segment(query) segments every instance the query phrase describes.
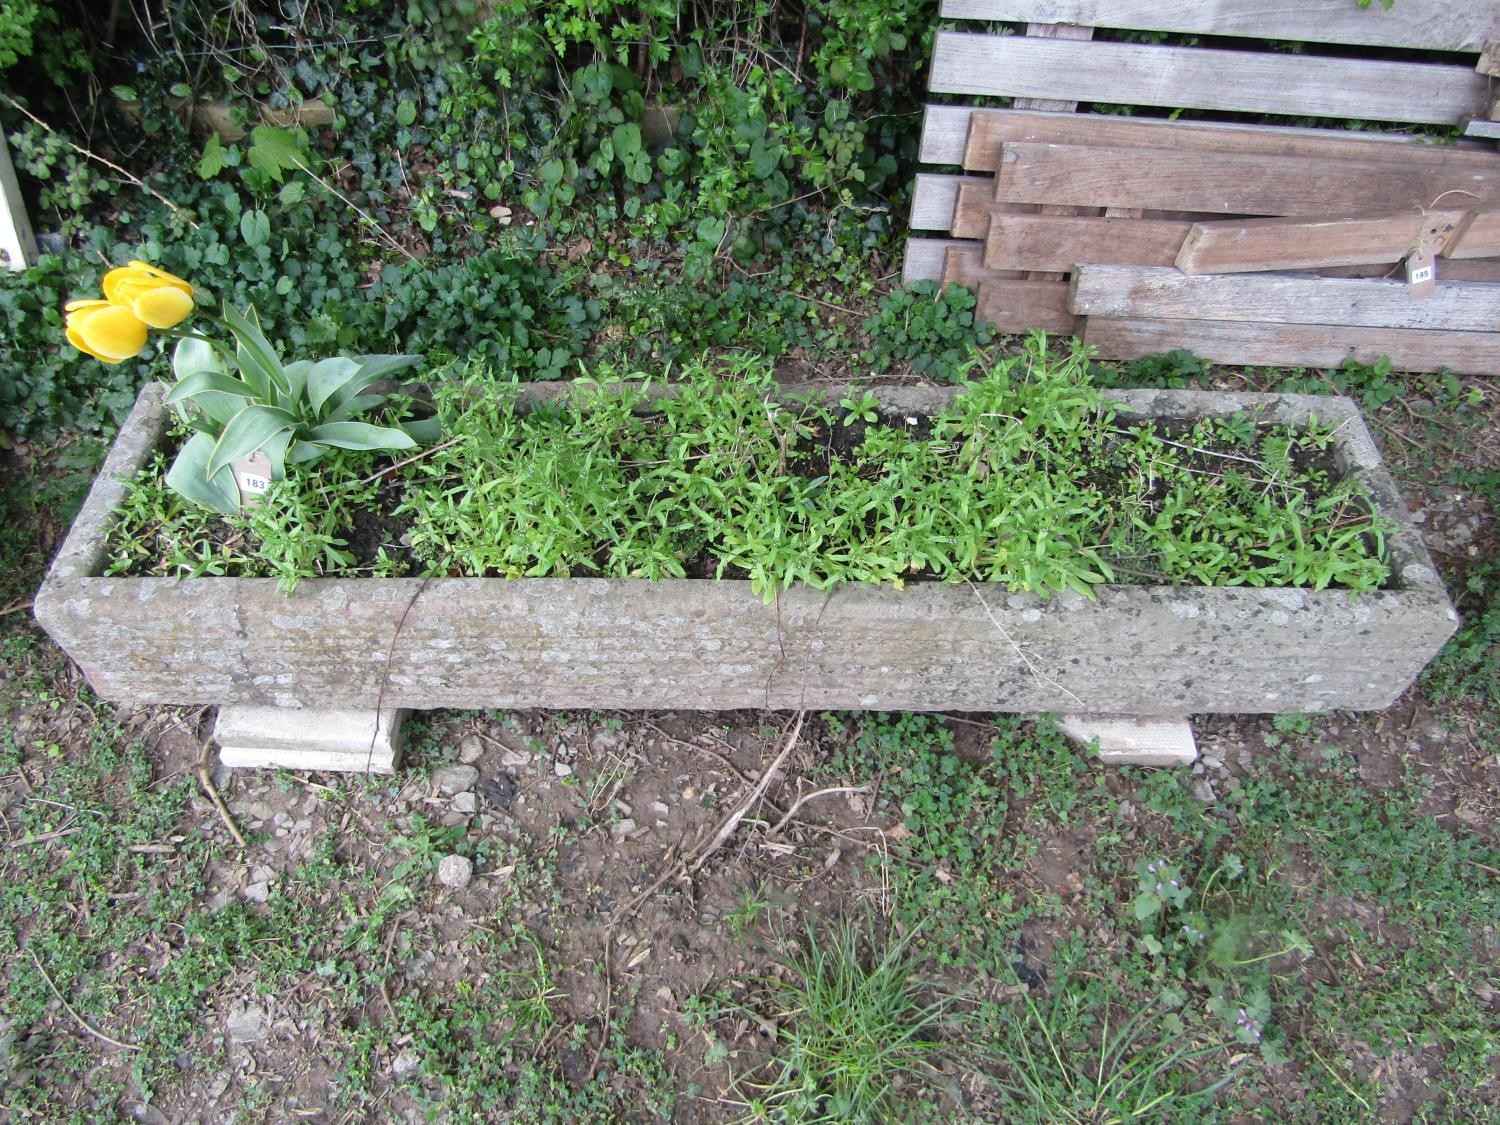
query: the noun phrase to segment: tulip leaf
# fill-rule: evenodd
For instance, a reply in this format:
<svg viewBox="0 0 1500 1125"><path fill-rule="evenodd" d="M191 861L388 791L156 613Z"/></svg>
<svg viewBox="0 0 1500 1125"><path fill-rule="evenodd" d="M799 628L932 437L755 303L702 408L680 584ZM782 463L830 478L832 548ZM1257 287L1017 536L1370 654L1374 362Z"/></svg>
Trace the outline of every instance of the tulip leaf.
<svg viewBox="0 0 1500 1125"><path fill-rule="evenodd" d="M238 459L263 447L279 434L296 426L297 418L283 409L261 405L253 405L245 408L228 423L219 438L208 461L208 472L214 473Z"/></svg>
<svg viewBox="0 0 1500 1125"><path fill-rule="evenodd" d="M426 445L437 441L442 436L442 427L441 420L435 416L427 419L409 420L402 423L400 428L404 431L420 445Z"/></svg>
<svg viewBox="0 0 1500 1125"><path fill-rule="evenodd" d="M351 381L361 370L359 362L347 357L335 357L319 361L311 366L306 377L306 388L308 400L315 415L322 415L325 403Z"/></svg>
<svg viewBox="0 0 1500 1125"><path fill-rule="evenodd" d="M218 370L199 370L180 378L170 389L164 399L165 404L171 405L187 400L196 400L196 396L206 391L213 391L249 399L255 398L255 391L249 385Z"/></svg>
<svg viewBox="0 0 1500 1125"><path fill-rule="evenodd" d="M223 357L219 350L206 340L194 338L181 338L173 350L172 366L175 377L180 381L200 371L209 371L227 373L227 367Z"/></svg>
<svg viewBox="0 0 1500 1125"><path fill-rule="evenodd" d="M249 305L244 315L225 302L223 319L237 339L237 360L246 382L255 387L261 400L268 403L274 399L276 390L286 394L288 389L282 365L274 348L262 333L254 307Z"/></svg>
<svg viewBox="0 0 1500 1125"><path fill-rule="evenodd" d="M363 373L369 375L371 381L388 377L399 371L407 369L420 363L425 357L420 354L381 354L355 357Z"/></svg>
<svg viewBox="0 0 1500 1125"><path fill-rule="evenodd" d="M211 474L208 466L215 444L214 439L207 434L199 433L193 435L183 446L165 478L165 483L176 492L193 502L224 514L233 514L239 510L239 496L232 469L227 464Z"/></svg>
<svg viewBox="0 0 1500 1125"><path fill-rule="evenodd" d="M288 405L296 409L303 400L308 374L313 366L312 361L304 360L297 360L285 365L283 369L288 389Z"/></svg>
<svg viewBox="0 0 1500 1125"><path fill-rule="evenodd" d="M410 435L398 428L378 426L359 422L332 422L313 428L307 435L307 441L353 450L391 450L415 448L417 444Z"/></svg>
<svg viewBox="0 0 1500 1125"><path fill-rule="evenodd" d="M336 409L329 411L322 421L326 423L348 421L383 404L388 396L382 395L356 395L340 404Z"/></svg>

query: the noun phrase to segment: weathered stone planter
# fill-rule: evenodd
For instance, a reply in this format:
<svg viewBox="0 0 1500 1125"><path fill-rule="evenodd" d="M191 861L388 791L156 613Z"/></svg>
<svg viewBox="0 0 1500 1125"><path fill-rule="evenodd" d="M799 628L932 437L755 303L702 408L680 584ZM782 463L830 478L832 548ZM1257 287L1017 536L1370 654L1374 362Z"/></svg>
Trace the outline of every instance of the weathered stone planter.
<svg viewBox="0 0 1500 1125"><path fill-rule="evenodd" d="M1396 577L1393 589L1359 595L1330 590L1123 586L1101 587L1096 601L1070 594L1046 599L986 585L914 583L904 588L791 589L769 606L743 582L558 579L309 580L283 598L272 580L100 578L109 512L163 435L162 387L152 386L142 395L36 599L35 615L104 697L114 701L365 712L417 708L831 708L1054 712L1151 716L1383 708L1408 685L1456 627L1456 616L1356 407L1346 399L1156 391L1113 394L1130 412L1159 417L1193 417L1259 407L1276 421L1335 420L1340 462L1358 474L1395 531L1387 538ZM922 412L942 407L952 391L895 388L881 395L891 406Z"/></svg>

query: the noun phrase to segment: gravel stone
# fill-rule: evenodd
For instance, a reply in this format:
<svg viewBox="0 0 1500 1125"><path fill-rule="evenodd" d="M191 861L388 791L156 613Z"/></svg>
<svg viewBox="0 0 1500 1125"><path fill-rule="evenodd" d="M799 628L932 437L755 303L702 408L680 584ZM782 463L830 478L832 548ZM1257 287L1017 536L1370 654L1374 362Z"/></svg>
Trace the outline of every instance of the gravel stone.
<svg viewBox="0 0 1500 1125"><path fill-rule="evenodd" d="M404 1078L417 1070L421 1064L421 1056L409 1046L399 1052L393 1061L391 1068L392 1074L398 1078Z"/></svg>
<svg viewBox="0 0 1500 1125"><path fill-rule="evenodd" d="M615 842L622 842L637 830L638 825L635 820L627 817L612 824L610 830Z"/></svg>
<svg viewBox="0 0 1500 1125"><path fill-rule="evenodd" d="M556 776L560 778L565 778L571 776L574 772L572 766L560 761L554 763L553 771Z"/></svg>
<svg viewBox="0 0 1500 1125"><path fill-rule="evenodd" d="M444 766L434 772L433 781L441 795L450 797L473 788L478 780L479 772L475 767L469 765Z"/></svg>
<svg viewBox="0 0 1500 1125"><path fill-rule="evenodd" d="M524 750L506 749L501 758L501 764L506 767L519 768L527 766L531 764L533 757L530 752Z"/></svg>
<svg viewBox="0 0 1500 1125"><path fill-rule="evenodd" d="M451 855L443 858L439 865L437 876L440 883L453 889L462 889L470 883L473 873L473 863L469 858L456 855Z"/></svg>
<svg viewBox="0 0 1500 1125"><path fill-rule="evenodd" d="M464 764L472 764L484 755L484 744L478 735L471 734L464 737L459 743L458 756L460 762Z"/></svg>
<svg viewBox="0 0 1500 1125"><path fill-rule="evenodd" d="M473 814L477 809L477 798L475 793L471 791L464 791L453 796L450 807L456 812L467 814Z"/></svg>
<svg viewBox="0 0 1500 1125"><path fill-rule="evenodd" d="M257 1005L244 1005L233 1010L228 1017L226 1027L231 1043L246 1044L260 1042L265 1038L267 1013L264 1008Z"/></svg>

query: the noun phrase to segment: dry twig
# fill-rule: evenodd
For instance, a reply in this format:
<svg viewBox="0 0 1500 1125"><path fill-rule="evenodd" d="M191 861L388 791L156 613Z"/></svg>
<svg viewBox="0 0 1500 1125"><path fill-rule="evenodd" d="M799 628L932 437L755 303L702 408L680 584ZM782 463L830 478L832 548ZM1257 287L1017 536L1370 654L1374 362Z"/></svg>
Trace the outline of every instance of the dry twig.
<svg viewBox="0 0 1500 1125"><path fill-rule="evenodd" d="M34 951L28 946L27 950L39 974L65 1010L84 1031L104 1042L126 1051L138 1051L142 1049L137 1045L120 1041L99 1030L83 1018L68 1002L45 969Z"/></svg>
<svg viewBox="0 0 1500 1125"><path fill-rule="evenodd" d="M212 741L204 741L195 770L200 786L205 794L212 802L231 835L240 847L246 847L248 843L240 831L209 773L209 753Z"/></svg>
<svg viewBox="0 0 1500 1125"><path fill-rule="evenodd" d="M720 847L725 843L748 813L760 800L773 778L796 744L805 718L805 712L800 710L781 750L762 774L746 801L728 817L708 845L698 855L689 869L689 874L695 874Z"/></svg>

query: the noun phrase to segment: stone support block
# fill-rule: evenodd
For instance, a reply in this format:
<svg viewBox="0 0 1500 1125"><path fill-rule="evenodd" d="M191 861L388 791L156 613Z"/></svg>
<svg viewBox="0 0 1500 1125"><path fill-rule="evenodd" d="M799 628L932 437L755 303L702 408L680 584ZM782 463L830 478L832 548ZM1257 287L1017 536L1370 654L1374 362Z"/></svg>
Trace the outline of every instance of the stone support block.
<svg viewBox="0 0 1500 1125"><path fill-rule="evenodd" d="M252 706L227 706L220 709L213 734L220 747L220 763L226 767L283 768L306 771L317 770L392 774L400 762L406 711L401 709L327 710Z"/></svg>
<svg viewBox="0 0 1500 1125"><path fill-rule="evenodd" d="M1059 727L1067 737L1090 747L1097 738L1097 753L1100 761L1108 765L1165 766L1191 766L1197 759L1198 753L1190 722L1184 718L1156 718L1132 716L1085 715L1064 715L1059 718Z"/></svg>

